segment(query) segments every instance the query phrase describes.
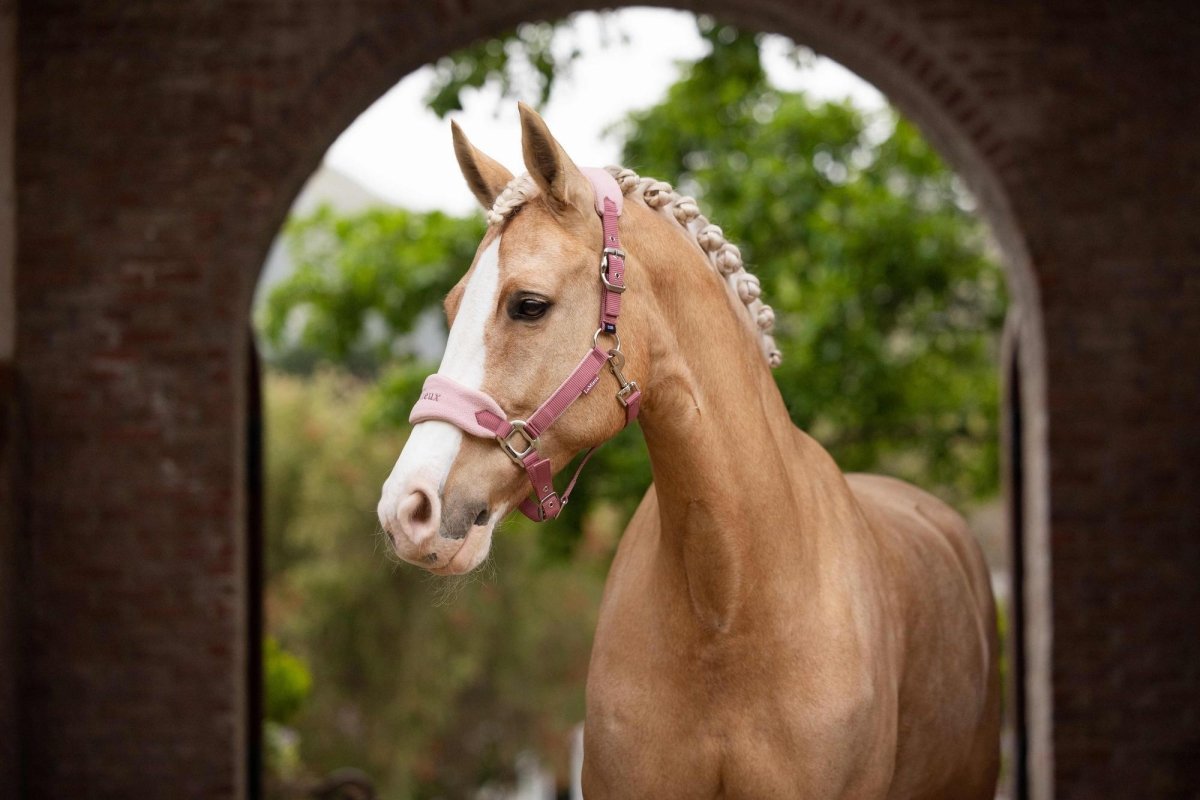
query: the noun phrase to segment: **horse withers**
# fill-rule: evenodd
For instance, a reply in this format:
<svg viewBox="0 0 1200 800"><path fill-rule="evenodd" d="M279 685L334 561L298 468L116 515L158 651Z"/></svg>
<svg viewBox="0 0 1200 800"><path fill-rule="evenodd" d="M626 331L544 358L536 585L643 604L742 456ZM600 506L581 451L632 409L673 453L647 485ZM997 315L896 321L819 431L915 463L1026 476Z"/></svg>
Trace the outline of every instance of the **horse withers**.
<svg viewBox="0 0 1200 800"><path fill-rule="evenodd" d="M445 300L450 329L445 357L414 412L412 434L383 490L378 515L399 557L439 574L464 574L485 560L496 523L516 507L537 520L555 516L562 502L552 479L574 456L611 438L639 412L655 477L620 542L606 586L588 675L583 778L587 798L906 798L991 800L998 774L1000 708L995 607L985 563L962 518L937 498L903 482L873 475L843 475L823 448L792 424L769 368L781 358L770 333L774 317L734 246L671 186L614 167L605 174L576 167L535 112L521 106L525 175L516 178L454 131L454 147L467 184L488 213L489 227L471 267Z"/></svg>

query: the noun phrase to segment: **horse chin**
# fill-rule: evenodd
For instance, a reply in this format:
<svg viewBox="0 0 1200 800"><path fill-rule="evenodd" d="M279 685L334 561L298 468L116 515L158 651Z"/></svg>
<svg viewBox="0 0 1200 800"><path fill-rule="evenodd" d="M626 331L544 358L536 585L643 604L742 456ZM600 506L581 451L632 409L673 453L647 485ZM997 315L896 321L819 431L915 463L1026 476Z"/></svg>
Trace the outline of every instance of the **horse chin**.
<svg viewBox="0 0 1200 800"><path fill-rule="evenodd" d="M461 575L473 571L485 561L490 551L496 520L491 518L483 525L476 525L469 528L461 546L448 562L441 566L422 565L432 573L441 576Z"/></svg>

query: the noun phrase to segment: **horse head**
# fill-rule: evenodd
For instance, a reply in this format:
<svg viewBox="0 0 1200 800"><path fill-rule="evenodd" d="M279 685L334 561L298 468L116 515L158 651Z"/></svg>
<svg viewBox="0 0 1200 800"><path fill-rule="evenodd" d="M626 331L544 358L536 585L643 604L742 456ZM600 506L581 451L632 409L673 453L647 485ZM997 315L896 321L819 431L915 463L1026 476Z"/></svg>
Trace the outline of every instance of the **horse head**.
<svg viewBox="0 0 1200 800"><path fill-rule="evenodd" d="M452 126L455 152L466 182L489 216L490 225L469 269L444 301L450 331L443 360L422 391L410 437L383 488L377 514L398 556L441 575L470 572L487 558L495 525L533 490L542 516L557 513L561 499L539 489L579 452L612 438L630 419L629 400L636 387L623 373L637 374L645 350L635 345L644 317L627 301L620 327L627 343L622 351L615 328L597 324L597 310L612 293L599 278L604 232L593 183L570 159L535 112L521 106L523 156L529 174L514 179L507 169L471 145L457 125ZM531 433L523 428L570 376L591 384L558 401L570 404L570 412L555 417L553 427ZM586 352L595 363L585 365L578 360ZM479 430L477 415L493 426ZM620 191L609 177L619 203Z"/></svg>

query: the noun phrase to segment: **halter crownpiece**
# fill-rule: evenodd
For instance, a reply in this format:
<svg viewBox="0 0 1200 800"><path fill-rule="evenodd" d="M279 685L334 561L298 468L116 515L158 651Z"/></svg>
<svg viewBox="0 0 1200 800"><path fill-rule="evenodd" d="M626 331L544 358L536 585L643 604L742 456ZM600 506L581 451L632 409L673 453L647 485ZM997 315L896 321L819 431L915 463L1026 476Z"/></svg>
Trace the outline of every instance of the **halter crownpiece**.
<svg viewBox="0 0 1200 800"><path fill-rule="evenodd" d="M615 179L604 169L584 168L582 172L592 184L596 209L602 220L603 244L599 270L601 293L598 328L593 337L593 346L566 379L527 420L509 419L497 402L484 392L467 387L444 375L434 373L426 379L419 399L410 413L410 423L438 420L452 424L471 435L483 438L494 437L511 461L525 469L534 493L518 506L526 516L538 522L556 518L567 501L582 470L595 448L588 449L561 497L553 488L551 463L538 450L539 437L581 396L590 392L598 382L602 368L607 365L620 386L615 397L625 409L626 426L636 419L640 406L641 392L636 382L627 380L622 371L625 361L617 331L617 324L624 290L625 254L620 245L618 223L622 209L623 195ZM599 344L601 336L611 337L614 346L605 352Z"/></svg>

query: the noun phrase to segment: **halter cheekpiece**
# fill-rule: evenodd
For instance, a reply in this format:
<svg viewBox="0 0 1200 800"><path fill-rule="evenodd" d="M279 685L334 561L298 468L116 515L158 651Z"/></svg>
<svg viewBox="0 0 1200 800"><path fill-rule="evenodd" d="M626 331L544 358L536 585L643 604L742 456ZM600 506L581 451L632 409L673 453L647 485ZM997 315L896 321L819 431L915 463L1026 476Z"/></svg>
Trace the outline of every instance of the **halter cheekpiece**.
<svg viewBox="0 0 1200 800"><path fill-rule="evenodd" d="M581 396L590 392L599 381L601 369L607 365L620 386L615 397L625 409L626 426L638 416L641 394L637 382L627 380L622 371L625 361L617 331L622 295L625 290L624 273L625 252L620 247L618 222L622 207L623 196L614 178L605 170L585 167L582 171L592 184L596 209L603 222L603 246L599 267L601 290L599 326L593 337L593 345L573 371L539 408L525 420L509 419L497 402L484 392L464 386L441 374L433 374L426 379L419 399L410 413L410 423L438 420L451 423L469 434L483 438L495 438L506 455L527 473L534 493L518 506L527 517L538 522L558 517L594 448L588 450L561 497L553 488L551 463L538 450L540 436ZM601 337L610 337L614 346L606 351L600 347Z"/></svg>

